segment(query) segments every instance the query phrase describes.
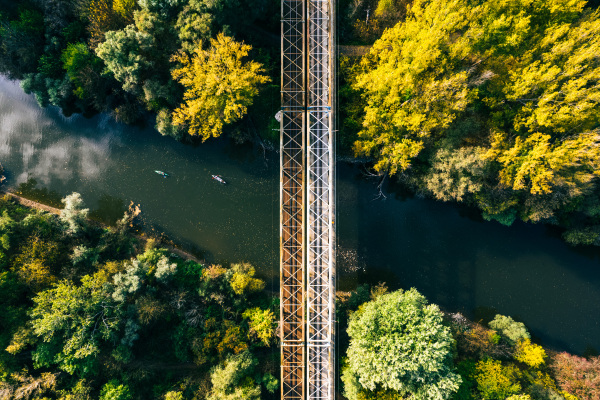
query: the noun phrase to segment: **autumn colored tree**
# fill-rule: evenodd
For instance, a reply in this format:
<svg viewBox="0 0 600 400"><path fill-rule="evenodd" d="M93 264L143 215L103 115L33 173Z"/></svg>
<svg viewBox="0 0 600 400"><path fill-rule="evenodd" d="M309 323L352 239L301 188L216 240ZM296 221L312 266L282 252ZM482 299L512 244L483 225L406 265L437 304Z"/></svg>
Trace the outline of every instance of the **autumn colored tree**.
<svg viewBox="0 0 600 400"><path fill-rule="evenodd" d="M83 13L88 18L88 30L90 34L89 45L94 50L99 44L105 40L105 32L114 31L123 27L125 23L121 13L128 14L127 3L117 1L117 9L113 9L113 0L84 0L81 5Z"/></svg>
<svg viewBox="0 0 600 400"><path fill-rule="evenodd" d="M441 200L466 201L481 207L484 217L509 225L518 218L526 221L559 223L568 220L575 212L582 212L591 217L583 222L594 227L571 226L566 238L572 243L597 243L598 233L595 210L598 191L600 116L598 112L600 64L595 56L600 49L600 11L584 10L585 1L557 0L484 1L476 3L465 1L418 0L409 8L406 20L385 32L361 63L362 70L354 79L354 88L363 95L364 115L355 148L356 154L373 157L375 170L403 176L403 180ZM382 8L393 6L388 0L380 2Z"/></svg>
<svg viewBox="0 0 600 400"><path fill-rule="evenodd" d="M216 39L211 39L209 49L203 49L203 43L199 41L198 46L191 57L184 53L177 55L173 60L180 63L181 67L173 70L172 76L186 88L184 95L184 102L174 111L173 124L187 126L189 134L201 136L204 141L212 137L217 137L221 135L224 126L242 118L258 93L259 85L265 83L270 80L264 73L262 65L254 61L243 61L252 47L238 42L220 32Z"/></svg>
<svg viewBox="0 0 600 400"><path fill-rule="evenodd" d="M246 310L242 315L244 318L249 320L249 335L252 337L256 337L263 345L268 346L274 336L276 321L275 314L270 310L263 310L257 307Z"/></svg>
<svg viewBox="0 0 600 400"><path fill-rule="evenodd" d="M539 345L533 343L528 339L522 339L517 343L514 357L518 361L522 362L533 368L537 368L541 366L545 363L546 353L544 349Z"/></svg>
<svg viewBox="0 0 600 400"><path fill-rule="evenodd" d="M552 356L551 368L560 387L564 390L580 399L593 399L600 398L600 356L592 357L588 359L563 352Z"/></svg>
<svg viewBox="0 0 600 400"><path fill-rule="evenodd" d="M501 361L490 359L478 362L476 366L476 373L475 378L477 382L477 388L483 400L503 400L512 395L518 394L522 388L518 380L520 374L519 369L512 365L504 365Z"/></svg>

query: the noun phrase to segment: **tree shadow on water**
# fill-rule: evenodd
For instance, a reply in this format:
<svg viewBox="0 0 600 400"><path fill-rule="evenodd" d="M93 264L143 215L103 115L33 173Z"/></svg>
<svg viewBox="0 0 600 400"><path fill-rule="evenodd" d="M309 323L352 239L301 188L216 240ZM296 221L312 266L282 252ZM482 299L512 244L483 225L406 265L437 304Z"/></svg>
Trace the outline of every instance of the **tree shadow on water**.
<svg viewBox="0 0 600 400"><path fill-rule="evenodd" d="M30 200L54 207L58 208L62 208L62 203L61 201L63 197L59 192L45 188L37 188L37 182L34 178L30 178L26 181L18 185L14 193L20 196L22 196Z"/></svg>
<svg viewBox="0 0 600 400"><path fill-rule="evenodd" d="M103 194L99 199L97 208L90 212L90 218L109 225L115 225L116 222L122 218L127 208L123 199L118 197L107 194Z"/></svg>

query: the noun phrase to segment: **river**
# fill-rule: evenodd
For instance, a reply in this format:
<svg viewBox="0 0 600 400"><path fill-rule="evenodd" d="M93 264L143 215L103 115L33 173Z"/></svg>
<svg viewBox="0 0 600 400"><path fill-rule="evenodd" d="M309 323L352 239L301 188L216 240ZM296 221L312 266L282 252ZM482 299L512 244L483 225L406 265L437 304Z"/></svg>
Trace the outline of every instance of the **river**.
<svg viewBox="0 0 600 400"><path fill-rule="evenodd" d="M56 107L41 109L32 97L23 93L17 83L0 78L0 160L7 171L9 186L14 187L34 179L38 186L63 196L73 191L81 193L87 205L100 218L120 216L130 201L140 205L147 225L165 233L177 242L196 250L209 262L224 263L246 260L256 265L261 275L274 287L278 281L278 195L279 185L278 154L247 146L234 145L224 138L196 146L186 145L161 136L151 127L130 127L116 123L106 114L87 119L80 115L64 117ZM350 290L360 283L386 282L391 289L414 287L447 311L459 311L472 318L484 318L496 312L515 317L525 322L533 335L555 349L581 353L589 348L600 350L600 249L575 249L566 245L552 228L521 223L508 227L482 220L476 211L465 207L412 197L394 186L385 188L387 199L377 198L375 183L366 177L360 166L338 162L337 186L338 290ZM221 174L229 185L221 185L211 179L211 174ZM154 170L169 172L170 178L161 178Z"/></svg>

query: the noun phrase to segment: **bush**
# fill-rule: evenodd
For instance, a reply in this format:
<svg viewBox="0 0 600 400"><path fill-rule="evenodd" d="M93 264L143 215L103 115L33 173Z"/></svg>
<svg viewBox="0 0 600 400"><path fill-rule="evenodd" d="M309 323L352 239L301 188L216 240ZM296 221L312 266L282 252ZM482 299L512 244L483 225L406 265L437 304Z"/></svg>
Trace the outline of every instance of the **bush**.
<svg viewBox="0 0 600 400"><path fill-rule="evenodd" d="M530 336L524 324L523 323L514 321L511 317L509 317L498 314L488 325L493 329L498 330L507 341L512 345L516 344L520 339L530 339Z"/></svg>
<svg viewBox="0 0 600 400"><path fill-rule="evenodd" d="M132 398L127 385L120 384L118 380L112 380L103 387L100 393L100 400L128 400Z"/></svg>
<svg viewBox="0 0 600 400"><path fill-rule="evenodd" d="M540 346L536 344L531 343L530 339L521 339L517 344L516 351L514 356L516 360L524 363L531 367L536 368L540 367L544 362L546 357L546 353L544 349Z"/></svg>
<svg viewBox="0 0 600 400"><path fill-rule="evenodd" d="M504 400L509 396L517 394L522 390L518 380L520 374L518 368L512 365L504 366L501 361L489 359L487 360L478 362L476 366L476 373L475 378L477 382L477 387L479 392L484 400Z"/></svg>

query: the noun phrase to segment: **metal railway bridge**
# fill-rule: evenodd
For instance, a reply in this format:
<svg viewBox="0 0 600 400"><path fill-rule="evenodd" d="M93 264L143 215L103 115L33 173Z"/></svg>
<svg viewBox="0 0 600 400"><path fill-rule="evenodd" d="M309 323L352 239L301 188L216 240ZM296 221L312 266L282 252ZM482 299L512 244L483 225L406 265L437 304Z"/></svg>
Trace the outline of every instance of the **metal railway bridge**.
<svg viewBox="0 0 600 400"><path fill-rule="evenodd" d="M334 125L335 95L334 0L282 0L282 87L281 96L282 106L280 156L280 287L281 383L283 400L333 400L335 396L334 380L335 366L334 354L335 300L335 150Z"/></svg>

